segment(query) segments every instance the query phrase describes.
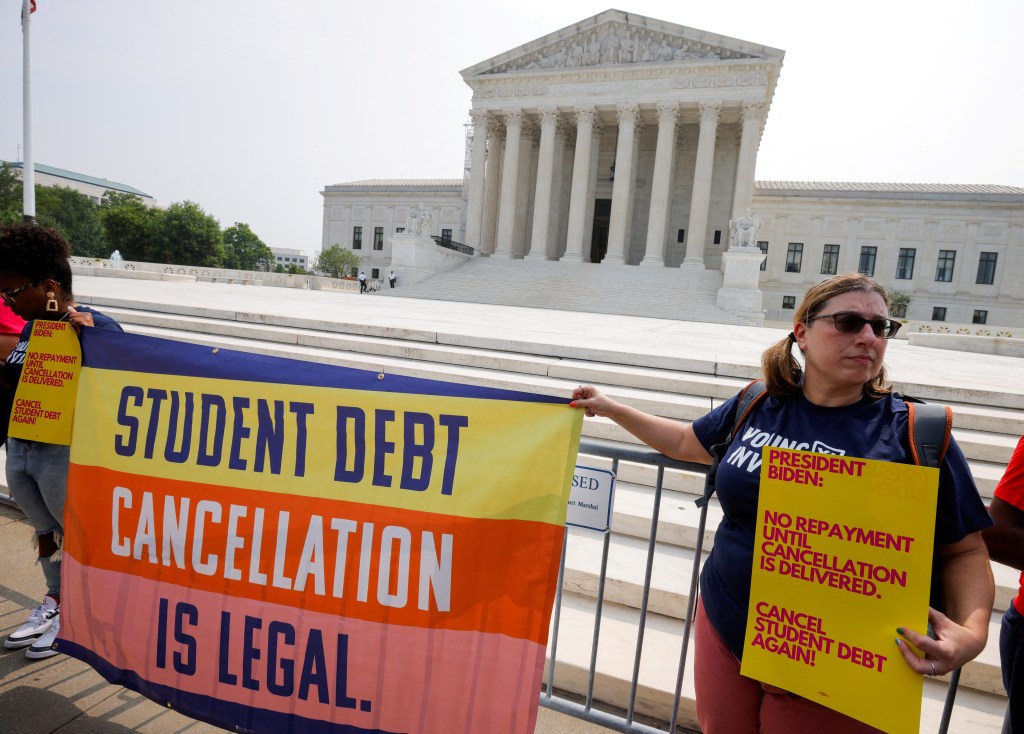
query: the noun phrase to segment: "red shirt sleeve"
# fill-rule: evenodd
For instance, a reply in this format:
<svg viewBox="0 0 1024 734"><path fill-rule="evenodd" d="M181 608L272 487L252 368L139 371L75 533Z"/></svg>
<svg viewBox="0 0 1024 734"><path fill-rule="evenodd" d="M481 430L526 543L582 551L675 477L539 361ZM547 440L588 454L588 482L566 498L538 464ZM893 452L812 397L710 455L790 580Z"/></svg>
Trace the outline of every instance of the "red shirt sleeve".
<svg viewBox="0 0 1024 734"><path fill-rule="evenodd" d="M5 303L0 302L0 334L7 334L20 335L24 327L25 322L19 317L15 315Z"/></svg>
<svg viewBox="0 0 1024 734"><path fill-rule="evenodd" d="M994 496L1024 511L1024 437L1022 437L1016 447L1006 470L995 490Z"/></svg>

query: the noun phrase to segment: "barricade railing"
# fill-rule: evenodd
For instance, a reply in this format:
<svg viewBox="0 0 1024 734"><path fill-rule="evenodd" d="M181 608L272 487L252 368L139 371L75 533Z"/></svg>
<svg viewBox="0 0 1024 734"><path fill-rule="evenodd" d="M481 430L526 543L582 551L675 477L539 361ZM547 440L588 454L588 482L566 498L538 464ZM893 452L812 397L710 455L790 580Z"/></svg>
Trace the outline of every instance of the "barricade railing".
<svg viewBox="0 0 1024 734"><path fill-rule="evenodd" d="M611 459L613 474L618 475L619 462L623 461L656 467L657 472L645 568L627 709L624 716L594 708L594 691L611 531L604 533L594 621L594 627L587 686L582 703L555 695L554 674L557 661L557 647L568 534L564 537L553 615L547 674L540 696L541 705L564 714L622 732L642 734L654 734L663 730L635 721L635 709L647 616L661 502L666 468L705 473L709 468L705 465L676 461L646 447L635 447L598 439L582 439L580 445L580 454ZM679 657L672 714L668 731L674 731L678 720L679 702L689 651L689 641L697 590L699 562L694 564ZM694 557L699 561L702 549L707 507L701 509Z"/></svg>
<svg viewBox="0 0 1024 734"><path fill-rule="evenodd" d="M673 469L706 474L709 466L673 460L647 447L630 446L600 439L581 439L579 454L610 459L612 473L617 476L621 461L656 467L657 471L644 576L627 708L624 716L594 708L594 691L611 533L610 529L604 533L594 619L593 639L589 663L588 680L582 703L555 694L554 675L557 661L558 639L564 575L569 534L564 535L552 620L551 634L548 653L548 669L540 694L540 705L558 712L626 734L664 734L664 730L635 721L635 706L639 683L640 664L646 625L661 502L664 489L665 469ZM679 716L680 697L689 656L689 644L697 597L708 506L706 502L701 508L696 536L693 564L679 656L671 717L668 723L668 732L675 732ZM948 690L938 734L947 733L956 693L957 670Z"/></svg>

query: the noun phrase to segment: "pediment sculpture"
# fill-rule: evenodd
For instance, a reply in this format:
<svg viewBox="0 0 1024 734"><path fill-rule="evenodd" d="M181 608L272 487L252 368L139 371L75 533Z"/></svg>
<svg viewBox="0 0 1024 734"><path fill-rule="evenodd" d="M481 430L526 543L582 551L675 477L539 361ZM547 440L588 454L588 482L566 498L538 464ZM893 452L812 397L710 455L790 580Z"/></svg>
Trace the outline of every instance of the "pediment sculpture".
<svg viewBox="0 0 1024 734"><path fill-rule="evenodd" d="M720 59L755 58L748 54L645 28L637 28L623 23L609 23L583 33L575 35L513 60L496 66L484 73L500 73L523 70L571 68L640 63L651 63L699 59L716 60Z"/></svg>

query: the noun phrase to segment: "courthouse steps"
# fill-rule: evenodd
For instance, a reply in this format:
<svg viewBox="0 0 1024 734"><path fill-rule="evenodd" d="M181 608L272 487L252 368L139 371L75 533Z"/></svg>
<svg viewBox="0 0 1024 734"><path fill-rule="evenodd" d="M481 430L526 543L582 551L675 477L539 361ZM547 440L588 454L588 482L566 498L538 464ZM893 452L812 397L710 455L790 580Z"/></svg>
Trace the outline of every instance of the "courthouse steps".
<svg viewBox="0 0 1024 734"><path fill-rule="evenodd" d="M693 271L677 268L541 261L477 257L452 270L435 275L422 282L407 286L401 285L401 273L397 289L382 288L380 293L387 296L542 308L582 312L614 314L667 319L690 319L713 323L759 326L761 319L724 312L716 305L717 293L722 285L722 272L707 270Z"/></svg>
<svg viewBox="0 0 1024 734"><path fill-rule="evenodd" d="M682 420L692 420L737 391L756 370L756 364L717 357L683 359L621 351L606 345L584 348L534 340L527 343L509 339L497 327L495 335L457 336L413 328L374 327L304 319L271 318L224 309L159 306L159 311L143 311L115 298L92 298L97 307L119 320L128 331L199 343L365 369L566 396L573 385L587 380L607 386L608 392L639 407ZM702 475L669 470L660 507L654 568L636 712L666 721L671 711L689 577L697 531L697 512L693 501L702 488ZM595 692L596 700L627 707L644 565L640 549L646 548L653 512L654 469L624 462L619 469ZM558 688L579 692L585 690L591 647L600 552L592 532L573 529L570 533L555 681ZM1024 409L999 407L1016 404L1020 396L976 389L955 391L958 398L972 398L956 405L956 433L984 495L990 495L1017 437L1024 432ZM1011 571L995 564L998 592L989 644L982 656L966 667L951 732L996 732L1005 698L1000 696L997 647L999 613L1011 596L1015 582ZM927 681L922 731L936 731L944 688L941 681ZM633 443L632 439L607 420L591 419L584 422L584 436ZM680 705L682 723L693 725L692 675L688 669ZM712 500L704 550L710 549L721 510ZM900 386L906 393L933 396L942 386L911 383ZM609 463L597 457L581 457L581 463L601 467Z"/></svg>

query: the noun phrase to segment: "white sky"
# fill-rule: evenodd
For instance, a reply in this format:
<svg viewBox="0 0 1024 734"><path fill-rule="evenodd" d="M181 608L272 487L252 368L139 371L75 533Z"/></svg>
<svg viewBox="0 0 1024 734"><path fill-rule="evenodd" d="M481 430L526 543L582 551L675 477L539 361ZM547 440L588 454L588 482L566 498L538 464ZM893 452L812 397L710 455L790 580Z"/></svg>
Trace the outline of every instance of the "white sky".
<svg viewBox="0 0 1024 734"><path fill-rule="evenodd" d="M34 144L36 162L125 183L151 194L162 206L189 198L225 225L246 221L268 245L317 251L321 240L323 186L368 178L460 178L470 93L458 71L607 9L610 5L576 0L518 0L512 3L458 0L39 0L32 19ZM762 141L756 175L759 180L866 181L1024 185L1024 3L1019 0L863 0L839 3L822 0L722 0L715 2L632 0L618 9L786 50L786 57ZM0 0L0 158L15 161L22 138L20 0Z"/></svg>

